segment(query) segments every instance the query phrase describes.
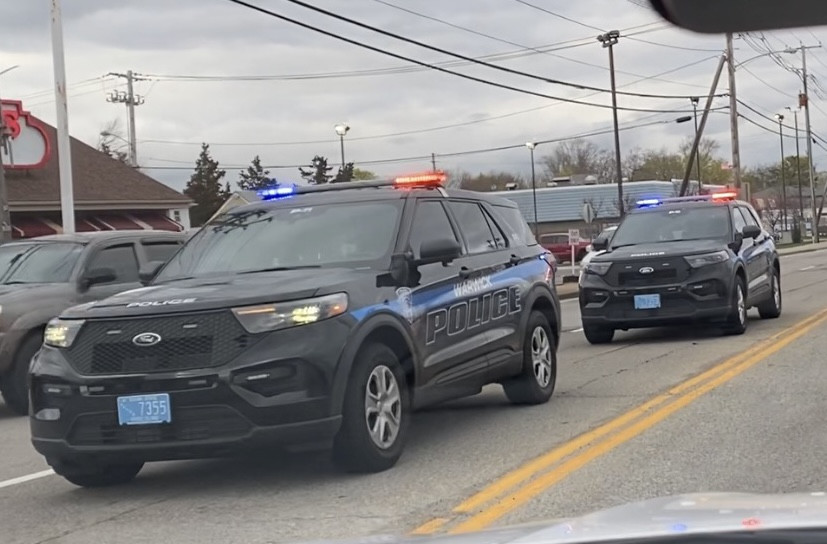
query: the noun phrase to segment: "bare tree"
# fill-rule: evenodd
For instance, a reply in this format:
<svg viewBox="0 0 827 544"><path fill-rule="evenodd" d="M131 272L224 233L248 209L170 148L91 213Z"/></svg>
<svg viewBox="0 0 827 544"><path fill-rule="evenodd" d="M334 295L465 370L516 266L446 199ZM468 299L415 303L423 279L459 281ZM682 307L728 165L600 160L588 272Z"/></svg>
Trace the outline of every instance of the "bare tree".
<svg viewBox="0 0 827 544"><path fill-rule="evenodd" d="M635 207L636 203L635 199L629 193L624 194L623 201L623 208L625 212ZM612 201L613 207L612 211L613 213L613 217L620 217L619 200L616 196Z"/></svg>
<svg viewBox="0 0 827 544"><path fill-rule="evenodd" d="M125 163L129 163L129 153L123 149L129 148L120 124L119 118L115 118L103 126L99 133L98 150L117 160Z"/></svg>

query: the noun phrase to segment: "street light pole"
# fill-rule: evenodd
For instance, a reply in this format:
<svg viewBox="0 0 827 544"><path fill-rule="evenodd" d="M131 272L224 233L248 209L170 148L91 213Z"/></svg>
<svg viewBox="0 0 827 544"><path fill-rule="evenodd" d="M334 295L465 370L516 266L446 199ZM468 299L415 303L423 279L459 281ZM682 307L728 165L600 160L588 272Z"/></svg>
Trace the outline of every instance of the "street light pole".
<svg viewBox="0 0 827 544"><path fill-rule="evenodd" d="M775 116L778 121L779 129L780 146L781 154L781 167L782 203L782 233L786 230L787 226L786 203L786 191L785 168L785 160L783 140L783 123L784 116L780 114L776 114Z"/></svg>
<svg viewBox="0 0 827 544"><path fill-rule="evenodd" d="M622 218L625 214L623 195L621 159L617 102L613 46L618 43L619 35L619 31L613 30L598 36L597 40L601 42L603 47L609 49L609 61L614 129L614 137L616 161L616 171L618 190L618 207L619 217Z"/></svg>
<svg viewBox="0 0 827 544"><path fill-rule="evenodd" d="M62 228L64 234L75 234L75 223L71 149L68 116L68 99L66 87L65 61L63 43L62 16L60 0L51 0L51 37L54 73L56 107L58 155Z"/></svg>
<svg viewBox="0 0 827 544"><path fill-rule="evenodd" d="M699 97L690 97L693 107L693 116L694 118L695 136L697 140L698 127L697 109L699 102ZM697 169L698 193L701 194L702 185L701 178L701 171L700 152L696 154Z"/></svg>
<svg viewBox="0 0 827 544"><path fill-rule="evenodd" d="M796 155L797 175L797 179L799 203L799 221L803 223L803 198L802 183L800 157L799 139L799 131L797 117L798 112L800 108L794 110L788 106L786 109L790 110L794 115L795 138L796 144Z"/></svg>
<svg viewBox="0 0 827 544"><path fill-rule="evenodd" d="M531 162L531 172L532 188L533 204L534 226L535 239L538 237L538 215L537 210L536 187L535 165L534 154L534 150L537 144L533 142L529 142L524 145L530 150Z"/></svg>
<svg viewBox="0 0 827 544"><path fill-rule="evenodd" d="M335 125L334 129L340 138L341 158L341 165L342 171L344 171L345 165L344 137L350 129L349 125L342 123Z"/></svg>

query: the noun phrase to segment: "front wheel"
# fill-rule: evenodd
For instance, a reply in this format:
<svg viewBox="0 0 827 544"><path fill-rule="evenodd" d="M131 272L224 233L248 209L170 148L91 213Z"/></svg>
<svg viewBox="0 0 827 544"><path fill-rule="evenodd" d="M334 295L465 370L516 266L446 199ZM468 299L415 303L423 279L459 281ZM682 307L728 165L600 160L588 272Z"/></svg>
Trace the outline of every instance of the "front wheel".
<svg viewBox="0 0 827 544"><path fill-rule="evenodd" d="M76 464L64 462L59 462L52 465L55 472L74 485L89 488L104 487L127 484L135 478L142 468L144 463L110 464Z"/></svg>
<svg viewBox="0 0 827 544"><path fill-rule="evenodd" d="M613 339L615 331L611 328L596 326L588 326L584 325L583 330L585 336L588 342L592 344L603 344L610 343Z"/></svg>
<svg viewBox="0 0 827 544"><path fill-rule="evenodd" d="M529 317L523 344L523 364L521 374L503 383L503 389L508 399L515 404L542 404L548 402L553 393L556 382L557 365L556 360L556 344L547 319L541 312L533 311Z"/></svg>
<svg viewBox="0 0 827 544"><path fill-rule="evenodd" d="M369 344L360 351L351 373L344 401L342 426L334 441L333 454L334 462L345 471L365 473L381 472L394 466L402 454L408 431L411 407L408 385L398 357L390 348L381 344Z"/></svg>
<svg viewBox="0 0 827 544"><path fill-rule="evenodd" d="M734 290L733 290L730 314L724 329L724 333L732 335L739 335L744 333L747 328L747 318L746 291L743 279L737 276Z"/></svg>

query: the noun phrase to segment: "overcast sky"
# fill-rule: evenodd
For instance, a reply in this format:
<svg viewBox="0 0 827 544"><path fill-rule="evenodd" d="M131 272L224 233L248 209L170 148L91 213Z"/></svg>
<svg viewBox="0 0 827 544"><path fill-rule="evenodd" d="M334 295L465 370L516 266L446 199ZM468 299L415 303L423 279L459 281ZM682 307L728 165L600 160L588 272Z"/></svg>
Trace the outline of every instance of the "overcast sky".
<svg viewBox="0 0 827 544"><path fill-rule="evenodd" d="M438 168L472 171L505 170L524 174L530 171L529 151L525 148L447 157L442 155L560 138L612 129L611 110L562 102L498 88L438 72L351 45L223 0L72 0L63 2L65 55L69 94L70 132L94 146L103 127L116 119L126 128L126 106L105 101L110 90L125 89L124 81L104 74L131 70L148 78L135 84L145 103L136 109L139 162L147 173L181 190L188 177L202 141L207 142L232 181L255 154L267 165L291 167L270 169L281 180L297 179L296 164L307 164L315 154L327 155L335 167L341 160L334 125L344 121L352 127L345 140L346 159L383 175L429 169L430 159L377 163L369 162L437 155ZM615 50L618 86L622 91L687 97L666 99L618 96L619 106L639 109L692 111L688 96L707 92L725 39L675 30L636 0L524 0L308 0L315 5L377 27L470 57L514 53L493 63L557 80L605 89L609 87L608 54L596 39L599 30L620 29L622 36ZM16 64L20 67L0 77L0 96L22 99L27 110L54 124L53 78L48 1L18 1L0 17L0 70ZM749 62L737 74L738 97L767 117L795 105L801 78L765 55ZM457 62L454 58L350 25L283 0L249 0L255 4L341 36L429 63ZM620 112L621 127L659 121L663 123L621 132L621 147L675 147L694 130L692 124L670 122L686 113ZM449 65L450 70L546 95L610 105L610 94L552 84L479 66ZM735 41L737 62L800 43L818 45L823 27L758 35ZM749 166L770 162L780 154L778 134L740 120L742 163ZM712 113L706 134L720 141L722 157L730 158L728 115ZM808 50L808 69L827 86L827 50ZM812 129L827 136L827 105L813 94ZM741 106L739 112L774 132L778 125ZM220 76L271 76L256 80L228 81ZM612 147L611 134L591 138L596 144ZM800 67L800 55L780 55L793 67ZM827 165L826 152L816 147L816 161ZM787 139L788 155L794 152L794 139ZM727 98L717 98L714 106L726 106ZM718 92L726 92L728 85L724 76ZM196 81L181 80L179 76L202 76Z"/></svg>

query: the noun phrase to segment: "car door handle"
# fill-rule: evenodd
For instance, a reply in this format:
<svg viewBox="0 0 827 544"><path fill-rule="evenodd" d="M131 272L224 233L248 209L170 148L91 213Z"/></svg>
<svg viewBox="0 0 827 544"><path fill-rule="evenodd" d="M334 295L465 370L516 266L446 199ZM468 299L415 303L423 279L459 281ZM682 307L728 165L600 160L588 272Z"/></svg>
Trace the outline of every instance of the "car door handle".
<svg viewBox="0 0 827 544"><path fill-rule="evenodd" d="M511 254L509 261L509 265L511 266L515 266L519 264L520 263L522 259L516 255Z"/></svg>
<svg viewBox="0 0 827 544"><path fill-rule="evenodd" d="M474 271L464 266L460 268L459 273L459 277L463 279L465 279L472 275Z"/></svg>

